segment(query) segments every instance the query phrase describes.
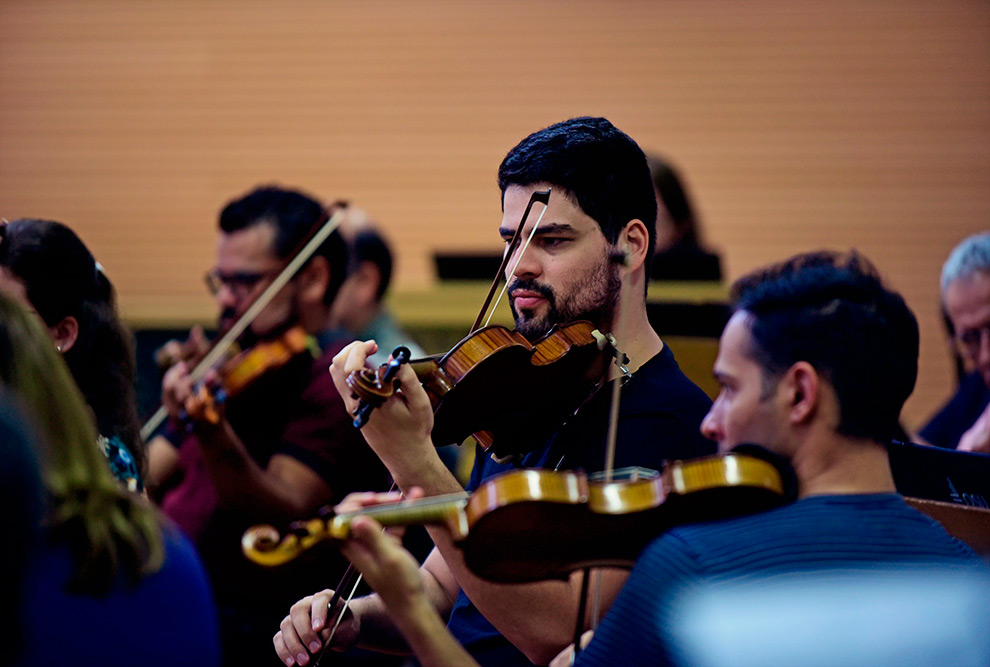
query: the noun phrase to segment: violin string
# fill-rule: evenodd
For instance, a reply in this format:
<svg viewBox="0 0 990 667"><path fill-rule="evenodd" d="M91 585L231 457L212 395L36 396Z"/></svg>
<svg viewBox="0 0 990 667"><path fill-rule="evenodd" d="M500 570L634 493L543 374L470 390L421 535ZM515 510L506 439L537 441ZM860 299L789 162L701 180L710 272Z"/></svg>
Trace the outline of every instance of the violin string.
<svg viewBox="0 0 990 667"><path fill-rule="evenodd" d="M508 274L510 276L514 275L515 271L519 264L548 208L547 203L532 228L517 257ZM502 297L506 292L509 285L509 279L507 278L493 306L489 312L488 317L484 323L487 327L496 310Z"/></svg>

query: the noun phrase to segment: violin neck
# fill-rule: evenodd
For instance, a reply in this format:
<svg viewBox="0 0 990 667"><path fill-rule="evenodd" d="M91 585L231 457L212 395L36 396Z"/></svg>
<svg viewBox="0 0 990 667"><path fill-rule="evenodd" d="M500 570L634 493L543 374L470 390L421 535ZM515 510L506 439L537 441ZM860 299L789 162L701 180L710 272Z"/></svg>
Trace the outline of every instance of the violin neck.
<svg viewBox="0 0 990 667"><path fill-rule="evenodd" d="M336 539L346 539L349 535L352 521L359 516L367 516L373 518L385 527L412 525L446 525L451 531L456 539L467 535L467 519L463 511L469 496L465 493L458 493L389 505L377 506L350 513L337 515L328 523L327 532Z"/></svg>

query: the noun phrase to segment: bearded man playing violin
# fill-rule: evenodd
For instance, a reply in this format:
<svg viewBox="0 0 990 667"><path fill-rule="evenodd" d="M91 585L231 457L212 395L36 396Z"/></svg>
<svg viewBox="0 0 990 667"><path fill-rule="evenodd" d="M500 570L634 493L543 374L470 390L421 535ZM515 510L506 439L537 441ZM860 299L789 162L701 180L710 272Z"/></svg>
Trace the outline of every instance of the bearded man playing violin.
<svg viewBox="0 0 990 667"><path fill-rule="evenodd" d="M240 537L246 528L257 523L283 524L339 500L352 491L387 488L387 472L356 430L325 370L330 359L349 341L322 336L332 302L347 270L347 250L343 239L334 231L250 323L238 340L243 351L208 371L202 384L190 378L191 361L179 361L164 374L162 400L172 419L163 436L153 439L149 453L151 478L159 485L156 495L164 511L195 541L210 575L220 611L222 638L227 664L254 664L259 650L267 650L267 629L281 617L285 606L307 591L315 571L342 570L347 566L333 550L323 556L318 569L304 560L274 571L255 566L240 555ZM215 268L206 276L219 308L219 329L225 332L279 274L312 231L325 220L323 205L301 192L265 186L229 203L220 214Z"/></svg>
<svg viewBox="0 0 990 667"><path fill-rule="evenodd" d="M632 373L622 388L614 465L659 469L663 460L690 458L714 452L714 444L702 437L698 427L711 402L706 395L683 375L672 354L648 322L645 305L648 269L655 238L656 202L645 157L634 141L603 118L575 118L535 132L510 151L499 169L503 214L499 232L507 242L521 223L524 239L532 231L537 215L520 222L533 193L551 188L547 208L526 252L514 248L505 276L517 330L534 342L557 325L587 319L603 333L613 333ZM473 575L445 529L429 528L435 547L419 570L428 599L466 650L481 664L506 665L545 664L572 640L579 604L580 580L520 585L497 585ZM362 432L404 493L415 487L430 497L464 490L438 457L431 435L434 426L432 404L414 372L405 365L397 373L400 389L370 416ZM519 454L511 462L497 462L479 450L468 489L472 490L493 475L519 468L580 469L590 472L604 469L609 418L609 382L595 393L548 438L542 433L511 443ZM285 665L308 665L330 635L327 609L332 592L327 590L294 604L273 642ZM332 640L334 648L360 647L395 652L410 651L379 597L369 596L353 600ZM374 341L352 343L334 358L331 374L350 411L359 406L345 382L349 373L361 369L377 347ZM620 588L626 573L605 571L600 594L606 606ZM515 409L512 394L494 398Z"/></svg>

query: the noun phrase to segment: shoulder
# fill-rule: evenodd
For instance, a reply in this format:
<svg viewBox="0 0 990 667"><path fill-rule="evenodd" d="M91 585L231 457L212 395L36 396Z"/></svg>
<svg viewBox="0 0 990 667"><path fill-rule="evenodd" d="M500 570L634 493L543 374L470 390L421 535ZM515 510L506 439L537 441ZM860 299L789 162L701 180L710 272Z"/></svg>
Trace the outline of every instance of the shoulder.
<svg viewBox="0 0 990 667"><path fill-rule="evenodd" d="M864 561L875 562L969 560L975 556L970 549L947 534L941 525L913 509L897 494L811 496L773 510L732 519L675 528L670 533L695 548L702 566L710 572L726 573L734 571L792 569L828 567L835 563Z"/></svg>
<svg viewBox="0 0 990 667"><path fill-rule="evenodd" d="M669 346L664 345L660 352L644 364L624 386L623 398L625 402L623 412L630 414L672 412L703 416L711 406L712 400L682 372Z"/></svg>
<svg viewBox="0 0 990 667"><path fill-rule="evenodd" d="M712 405L709 397L683 374L669 349L665 347L661 352L639 369L623 388L620 406L620 433L626 452L619 456L652 457L661 460L686 459L715 453L716 445L701 434L699 426ZM616 465L647 465L647 463L630 460Z"/></svg>

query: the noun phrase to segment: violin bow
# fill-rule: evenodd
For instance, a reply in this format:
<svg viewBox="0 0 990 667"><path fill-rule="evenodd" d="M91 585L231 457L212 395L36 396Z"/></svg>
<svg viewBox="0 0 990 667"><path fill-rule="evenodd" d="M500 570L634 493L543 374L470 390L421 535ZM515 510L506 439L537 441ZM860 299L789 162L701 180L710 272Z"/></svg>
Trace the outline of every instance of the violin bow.
<svg viewBox="0 0 990 667"><path fill-rule="evenodd" d="M544 208L528 237L524 246L512 268L513 273L518 265L547 209L552 188L540 191L534 191L531 196L526 208L505 252L501 263L479 314L469 332L473 333L479 329L491 302L499 283L504 277L506 268L521 239L521 233L533 205L538 202L543 204ZM507 279L485 323L486 326L507 288L508 281Z"/></svg>
<svg viewBox="0 0 990 667"><path fill-rule="evenodd" d="M518 246L522 235L522 230L532 208L535 203L542 203L544 208L529 235L513 266L513 272L518 265L547 209L552 188L547 189L533 192L516 229L504 254L502 261L480 311L469 332L473 333L479 329L498 286L504 275L505 270L515 250ZM359 573L352 584L346 580L353 576L354 569L349 564L328 605L331 613L340 599L339 588L351 585L351 589L337 617L333 627L313 667L318 667L337 629L362 578ZM366 407L355 419L356 428L367 419L368 410ZM509 285L507 279L492 310L493 313ZM486 325L492 316L490 312Z"/></svg>
<svg viewBox="0 0 990 667"><path fill-rule="evenodd" d="M226 353L231 346L278 293L297 273L319 247L341 224L345 207L339 206L331 217L328 209L324 210L320 218L313 227L314 231L275 278L234 323L211 347L207 354L190 372L190 380L195 383L202 379L206 374ZM166 408L162 405L142 426L140 433L142 440L147 441L168 415Z"/></svg>
<svg viewBox="0 0 990 667"><path fill-rule="evenodd" d="M628 379L633 377L627 366L629 359L620 349L613 332L606 335L609 341L615 361L614 362L623 375L616 378L611 391L605 458L603 472L605 482L611 482L613 478L615 454L617 441L617 430L621 390L623 378ZM582 588L572 655L572 665L581 650L581 639L589 589L591 569L586 567L582 573ZM598 568L594 573L594 600L591 611L592 617L590 625L592 630L596 629L600 621L601 603L601 586L602 572ZM612 331L618 331L620 323L624 321L626 299L620 290L618 309ZM612 254L610 260L625 266L629 264L629 252L623 249Z"/></svg>

